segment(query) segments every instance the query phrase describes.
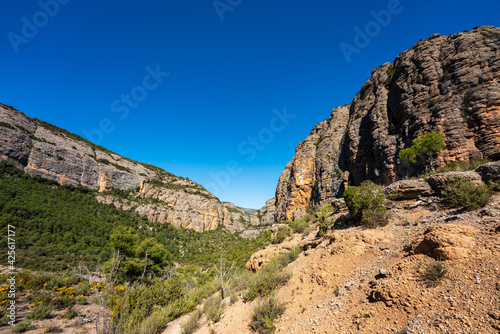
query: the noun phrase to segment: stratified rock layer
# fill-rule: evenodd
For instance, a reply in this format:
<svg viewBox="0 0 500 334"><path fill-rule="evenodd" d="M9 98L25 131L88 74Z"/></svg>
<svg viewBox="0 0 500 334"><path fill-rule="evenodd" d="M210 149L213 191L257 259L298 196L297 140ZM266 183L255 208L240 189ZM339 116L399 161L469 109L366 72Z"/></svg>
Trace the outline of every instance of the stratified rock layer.
<svg viewBox="0 0 500 334"><path fill-rule="evenodd" d="M466 161L474 157L489 157L495 159L500 157L500 27L480 27L470 31L448 36L433 35L398 56L393 63L386 63L372 71L372 76L366 81L349 106L336 108L332 112L330 118L318 124L307 138L297 146L295 155L282 173L276 191L277 220L293 220L295 211L307 209L317 204L325 204L342 194L346 185L358 185L366 179L385 185L422 170L421 164L406 165L397 159L399 151L411 145L411 141L419 135L432 131L443 132L447 149L438 155L438 166L454 161Z"/></svg>
<svg viewBox="0 0 500 334"><path fill-rule="evenodd" d="M0 160L5 160L24 170L27 174L54 180L63 185L80 185L98 191L97 200L103 203L112 204L120 209L135 211L152 222L169 223L177 227L190 228L200 232L216 229L222 224L232 231L240 231L251 225L260 225L260 220L231 204L221 204L219 200L195 182L170 174L157 167L137 162L121 156L69 132L42 121L30 118L10 106L0 105Z"/></svg>

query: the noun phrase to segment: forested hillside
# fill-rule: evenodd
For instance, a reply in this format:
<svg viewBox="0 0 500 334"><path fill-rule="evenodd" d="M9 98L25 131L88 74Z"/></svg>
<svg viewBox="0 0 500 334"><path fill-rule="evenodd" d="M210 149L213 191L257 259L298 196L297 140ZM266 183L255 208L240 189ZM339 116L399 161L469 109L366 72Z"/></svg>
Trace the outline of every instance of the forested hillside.
<svg viewBox="0 0 500 334"><path fill-rule="evenodd" d="M16 226L16 265L23 268L46 270L63 270L83 264L94 269L111 258L112 252L110 237L112 230L119 226L131 228L137 235L138 242L152 237L164 246L170 260L182 264L192 264L208 267L218 259L222 253L225 258L243 264L262 243L264 236L257 240L247 240L229 232L222 227L217 230L201 233L188 229L178 229L169 224L151 223L145 218L132 211L117 210L113 205L100 204L95 198L94 191L82 187L60 186L57 182L25 174L20 170L2 161L0 169L0 226L5 236L8 224ZM7 239L3 238L0 246L7 250Z"/></svg>

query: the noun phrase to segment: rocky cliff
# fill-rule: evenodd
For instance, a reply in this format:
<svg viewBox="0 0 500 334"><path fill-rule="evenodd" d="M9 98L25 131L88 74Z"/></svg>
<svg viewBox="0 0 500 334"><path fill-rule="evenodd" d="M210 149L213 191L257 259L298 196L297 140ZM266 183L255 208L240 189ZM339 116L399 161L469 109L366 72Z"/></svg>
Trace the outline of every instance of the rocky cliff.
<svg viewBox="0 0 500 334"><path fill-rule="evenodd" d="M231 204L223 204L200 185L192 181L174 175L154 166L137 162L121 156L56 126L27 116L11 107L0 104L0 160L5 160L24 170L27 174L54 180L63 185L80 185L95 190L97 199L101 202L113 205L124 210L134 210L152 222L169 223L177 227L190 228L200 232L215 229L223 225L233 232L242 230L251 225L260 225L260 220Z"/></svg>
<svg viewBox="0 0 500 334"><path fill-rule="evenodd" d="M316 204L324 204L341 195L346 185L357 185L366 179L385 185L423 170L420 164L407 165L398 160L399 151L411 145L411 141L419 135L431 131L438 131L444 134L447 149L438 155L438 164L443 165L452 161L467 160L473 157L489 157L496 160L500 154L500 27L478 27L473 30L447 36L434 35L418 43L410 49L401 53L392 63L386 63L375 69L348 106L335 108L328 119L315 126L308 137L297 146L295 155L282 173L276 191L277 220L290 220Z"/></svg>

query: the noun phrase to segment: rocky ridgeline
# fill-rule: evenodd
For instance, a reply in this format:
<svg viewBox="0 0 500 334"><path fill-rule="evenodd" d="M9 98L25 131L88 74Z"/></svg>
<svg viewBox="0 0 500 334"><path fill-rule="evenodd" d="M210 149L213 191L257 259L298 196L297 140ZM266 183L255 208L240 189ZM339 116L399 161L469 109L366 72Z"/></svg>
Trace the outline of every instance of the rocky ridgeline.
<svg viewBox="0 0 500 334"><path fill-rule="evenodd" d="M262 223L269 224L274 218L274 201L270 202L271 207L266 206L259 211L248 213L230 203L223 203L197 183L174 175L154 166L133 161L92 143L79 136L45 122L30 118L11 107L0 104L0 159L13 164L28 174L54 180L63 185L80 185L98 191L97 199L102 203L111 204L122 210L134 210L152 222L169 223L177 227L190 228L200 232L215 229L224 224L231 232L241 231ZM256 233L246 233L251 237Z"/></svg>
<svg viewBox="0 0 500 334"><path fill-rule="evenodd" d="M415 164L409 166L398 160L399 151L411 145L411 141L419 135L431 131L443 132L447 149L439 154L438 165L456 161L466 161L473 157L488 157L495 159L500 157L500 28L492 27L479 27L472 30L448 36L434 35L418 43L410 49L401 53L392 63L386 63L375 69L348 106L336 108L332 111L330 118L318 124L307 138L297 146L295 155L282 173L276 190L277 218L282 221L297 218L303 211L317 204L325 204L341 194L347 185L359 185L365 178L386 185L422 170L422 166Z"/></svg>

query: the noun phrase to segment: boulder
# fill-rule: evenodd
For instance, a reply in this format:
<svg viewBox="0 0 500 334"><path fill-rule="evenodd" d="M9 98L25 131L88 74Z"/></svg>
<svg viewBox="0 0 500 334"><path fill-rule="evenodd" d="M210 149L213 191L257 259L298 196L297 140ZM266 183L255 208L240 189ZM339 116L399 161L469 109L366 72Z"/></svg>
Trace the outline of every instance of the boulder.
<svg viewBox="0 0 500 334"><path fill-rule="evenodd" d="M450 224L445 225L440 225L429 227L424 233L422 237L410 245L409 250L410 254L425 254L439 260L459 260L467 258L470 250L471 250L475 243L474 239L478 232L475 228L469 226Z"/></svg>
<svg viewBox="0 0 500 334"><path fill-rule="evenodd" d="M421 179L418 180L403 180L395 182L391 184L384 189L384 194L389 198L395 200L401 200L416 199L420 197L424 197L431 196L435 193L427 182Z"/></svg>
<svg viewBox="0 0 500 334"><path fill-rule="evenodd" d="M500 161L497 161L493 162L482 165L475 169L475 172L480 175L484 183L488 184L488 183L493 181L494 182L499 180L500 178Z"/></svg>

